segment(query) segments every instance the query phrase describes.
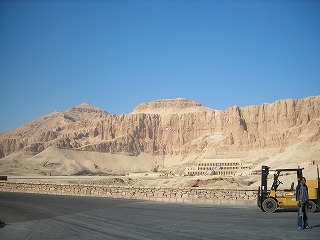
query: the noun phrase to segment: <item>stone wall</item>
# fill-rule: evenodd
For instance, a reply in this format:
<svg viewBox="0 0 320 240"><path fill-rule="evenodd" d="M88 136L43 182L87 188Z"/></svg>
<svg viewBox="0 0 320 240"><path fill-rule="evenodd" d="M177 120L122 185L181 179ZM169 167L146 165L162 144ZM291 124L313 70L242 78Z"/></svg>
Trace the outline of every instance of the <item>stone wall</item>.
<svg viewBox="0 0 320 240"><path fill-rule="evenodd" d="M9 192L21 192L45 194L72 195L83 196L92 196L116 198L137 199L154 201L171 202L191 203L208 204L229 204L252 205L256 204L257 194L257 190L224 189L204 188L193 187L183 188L153 187L121 186L92 185L74 184L37 183L23 182L14 182L0 181L0 191Z"/></svg>

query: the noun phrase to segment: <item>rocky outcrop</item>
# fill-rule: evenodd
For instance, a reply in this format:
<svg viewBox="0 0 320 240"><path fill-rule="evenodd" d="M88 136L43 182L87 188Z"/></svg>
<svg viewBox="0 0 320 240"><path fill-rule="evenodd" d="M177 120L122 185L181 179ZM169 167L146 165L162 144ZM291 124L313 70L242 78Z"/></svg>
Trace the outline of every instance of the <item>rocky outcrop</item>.
<svg viewBox="0 0 320 240"><path fill-rule="evenodd" d="M296 100L288 99L258 106L239 107L235 106L223 111L212 110L196 102L185 99L161 100L141 104L130 114L114 115L85 103L65 111L58 111L38 119L15 130L0 134L0 158L15 152L23 150L36 154L51 146L62 148L122 154L134 156L144 152L156 155L186 155L198 153L212 153L235 152L264 148L285 147L300 143L320 142L320 96Z"/></svg>
<svg viewBox="0 0 320 240"><path fill-rule="evenodd" d="M143 103L139 105L134 109L133 113L138 113L157 114L166 114L194 112L208 111L212 110L208 108L197 102L193 101L183 98L178 98L176 99L172 99L158 100L146 103Z"/></svg>

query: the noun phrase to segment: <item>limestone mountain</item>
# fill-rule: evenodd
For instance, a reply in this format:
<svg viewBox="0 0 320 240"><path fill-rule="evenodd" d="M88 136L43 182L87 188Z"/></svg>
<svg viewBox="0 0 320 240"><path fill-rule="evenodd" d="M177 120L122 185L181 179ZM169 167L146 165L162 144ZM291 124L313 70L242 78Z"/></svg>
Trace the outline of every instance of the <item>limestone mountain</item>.
<svg viewBox="0 0 320 240"><path fill-rule="evenodd" d="M297 145L316 149L320 142L320 95L297 100L290 99L277 101L270 104L263 104L259 106L237 107L231 107L224 111L210 109L197 102L186 99L169 99L143 103L136 107L131 114L111 114L88 103L84 103L76 107L71 108L65 111L57 111L35 120L23 126L11 131L0 133L0 157L2 158L22 151L31 156L37 155L50 147L61 149L105 153L130 156L138 156L143 153L152 156L179 156L183 157L204 155L231 154L268 149L279 149L292 147Z"/></svg>
<svg viewBox="0 0 320 240"><path fill-rule="evenodd" d="M32 153L36 154L51 146L62 148L89 151L117 153L128 155L138 155L144 152L159 155L188 155L196 152L211 151L215 152L236 151L275 147L286 147L302 141L306 143L318 142L320 138L320 96L296 100L288 99L258 106L239 107L235 106L223 111L211 110L196 102L185 99L162 100L141 104L130 114L114 115L85 103L65 111L56 111L12 131L1 133L0 138L0 156L4 157L23 149Z"/></svg>

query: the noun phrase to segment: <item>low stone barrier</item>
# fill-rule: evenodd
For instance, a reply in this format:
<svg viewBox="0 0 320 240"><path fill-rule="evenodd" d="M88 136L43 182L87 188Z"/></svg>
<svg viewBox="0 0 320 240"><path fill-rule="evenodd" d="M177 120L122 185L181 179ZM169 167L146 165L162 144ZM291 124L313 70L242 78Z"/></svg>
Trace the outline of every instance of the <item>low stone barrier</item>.
<svg viewBox="0 0 320 240"><path fill-rule="evenodd" d="M14 182L0 181L0 191L7 192L21 192L45 194L72 195L83 196L92 196L116 198L137 199L154 201L171 202L191 203L208 204L228 204L251 205L256 204L257 190L229 189L201 188L199 187L174 188L162 187L148 187L126 186L89 185L79 184L68 184L46 183Z"/></svg>

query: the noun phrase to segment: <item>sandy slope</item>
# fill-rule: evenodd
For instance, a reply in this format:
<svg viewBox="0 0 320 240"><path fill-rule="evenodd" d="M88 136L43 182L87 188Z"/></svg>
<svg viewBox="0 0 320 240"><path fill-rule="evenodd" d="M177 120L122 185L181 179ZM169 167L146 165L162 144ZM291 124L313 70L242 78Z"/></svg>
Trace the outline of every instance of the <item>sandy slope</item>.
<svg viewBox="0 0 320 240"><path fill-rule="evenodd" d="M305 168L304 173L308 180L316 178L316 166L309 165L307 161L320 159L320 146L316 143L306 145L298 144L289 148L254 151L243 153L242 162L252 164L252 169L240 172L235 176L231 176L224 178L217 176L183 176L184 172L186 166L195 164L201 161L205 155L183 157L181 156L169 157L153 156L149 154L141 154L137 157L105 153L89 152L55 148L51 147L33 157L22 152L16 153L4 158L0 162L1 174L9 175L12 180L23 179L30 181L62 182L94 184L119 185L152 186L183 187L189 187L193 186L204 187L235 188L247 188L256 189L260 183L260 175L250 175L252 170L260 170L262 165L268 165L271 169L284 168L294 168L301 167ZM282 188L288 188L292 182L296 182L296 177L294 173L280 178L284 183ZM92 175L105 175L103 176L74 176L83 174ZM52 177L43 177L48 172L52 172ZM70 177L53 177L57 175ZM22 175L30 177L17 177ZM273 183L270 179L269 184ZM154 172L156 168L158 173Z"/></svg>

